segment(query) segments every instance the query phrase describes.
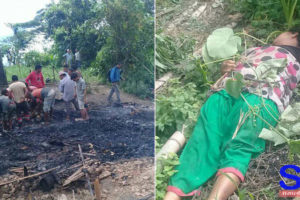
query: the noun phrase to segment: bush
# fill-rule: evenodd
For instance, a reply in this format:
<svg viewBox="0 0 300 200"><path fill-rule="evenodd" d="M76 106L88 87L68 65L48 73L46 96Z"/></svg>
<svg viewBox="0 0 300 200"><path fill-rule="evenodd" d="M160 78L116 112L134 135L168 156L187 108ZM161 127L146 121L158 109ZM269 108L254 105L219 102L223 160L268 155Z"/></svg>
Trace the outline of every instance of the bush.
<svg viewBox="0 0 300 200"><path fill-rule="evenodd" d="M46 53L42 53L35 51L30 51L26 53L25 54L24 59L26 67L30 67L40 64L38 65L46 66L51 64L52 58L50 54Z"/></svg>

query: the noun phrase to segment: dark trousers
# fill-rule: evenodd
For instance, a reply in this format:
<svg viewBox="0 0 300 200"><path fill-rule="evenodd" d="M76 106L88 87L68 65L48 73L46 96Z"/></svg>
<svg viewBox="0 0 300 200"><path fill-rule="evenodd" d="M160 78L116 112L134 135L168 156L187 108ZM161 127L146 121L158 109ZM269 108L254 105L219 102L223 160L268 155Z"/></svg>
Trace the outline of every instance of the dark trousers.
<svg viewBox="0 0 300 200"><path fill-rule="evenodd" d="M20 117L21 117L23 111L24 115L28 115L29 113L29 107L26 101L24 101L20 103L16 103L16 108L17 116Z"/></svg>

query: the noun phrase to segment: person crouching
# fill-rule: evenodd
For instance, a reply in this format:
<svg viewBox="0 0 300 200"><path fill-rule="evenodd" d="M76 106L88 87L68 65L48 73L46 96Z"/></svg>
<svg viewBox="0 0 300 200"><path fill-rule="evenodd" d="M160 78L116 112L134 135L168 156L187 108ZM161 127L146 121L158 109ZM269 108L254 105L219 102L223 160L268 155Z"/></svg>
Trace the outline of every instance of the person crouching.
<svg viewBox="0 0 300 200"><path fill-rule="evenodd" d="M36 99L37 106L39 106L42 104L43 104L44 118L45 123L48 124L50 119L49 115L50 116L52 116L53 109L55 102L55 96L56 94L54 89L45 87L46 88L42 88L36 89L32 92L32 96Z"/></svg>
<svg viewBox="0 0 300 200"><path fill-rule="evenodd" d="M0 108L2 116L2 122L3 132L9 131L12 130L12 122L13 114L16 110L16 105L13 100L12 101L9 97L9 93L6 88L1 91L0 100Z"/></svg>

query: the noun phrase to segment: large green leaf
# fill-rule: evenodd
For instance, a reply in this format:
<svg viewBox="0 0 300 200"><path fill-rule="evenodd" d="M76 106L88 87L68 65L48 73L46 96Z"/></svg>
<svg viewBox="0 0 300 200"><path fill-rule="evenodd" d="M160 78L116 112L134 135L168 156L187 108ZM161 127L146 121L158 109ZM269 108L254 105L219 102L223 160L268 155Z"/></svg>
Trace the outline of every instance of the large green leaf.
<svg viewBox="0 0 300 200"><path fill-rule="evenodd" d="M243 87L243 77L240 73L236 73L234 76L234 79L228 79L225 84L225 89L227 93L236 98L239 98Z"/></svg>
<svg viewBox="0 0 300 200"><path fill-rule="evenodd" d="M241 46L241 38L237 36L235 36L233 30L230 28L219 28L221 29L217 29L208 37L206 45L208 53L209 56L213 58L218 59L230 57L236 54Z"/></svg>
<svg viewBox="0 0 300 200"><path fill-rule="evenodd" d="M259 136L259 137L269 141L271 141L275 143L274 145L276 146L277 145L282 144L286 142L287 142L284 138L275 132L265 128L264 127Z"/></svg>
<svg viewBox="0 0 300 200"><path fill-rule="evenodd" d="M291 153L298 154L300 154L300 140L292 140L289 145L289 149Z"/></svg>
<svg viewBox="0 0 300 200"><path fill-rule="evenodd" d="M299 122L295 124L294 124L291 129L293 133L294 131L295 135L300 135L300 122Z"/></svg>
<svg viewBox="0 0 300 200"><path fill-rule="evenodd" d="M210 61L211 63L214 59L210 57L208 53L207 46L205 43L202 48L202 55L203 59L207 66L211 68L213 65L214 64L210 63ZM208 64L209 63L211 64Z"/></svg>
<svg viewBox="0 0 300 200"><path fill-rule="evenodd" d="M278 72L283 70L285 68L286 64L286 59L269 59L271 60L263 61L259 64L255 70L257 77L257 79L262 80L264 80L270 82L274 81L278 76Z"/></svg>
<svg viewBox="0 0 300 200"><path fill-rule="evenodd" d="M293 109L292 106L289 105L281 115L281 121L284 122L282 121L289 122L293 122L297 120L298 119L298 115L299 115L296 109Z"/></svg>

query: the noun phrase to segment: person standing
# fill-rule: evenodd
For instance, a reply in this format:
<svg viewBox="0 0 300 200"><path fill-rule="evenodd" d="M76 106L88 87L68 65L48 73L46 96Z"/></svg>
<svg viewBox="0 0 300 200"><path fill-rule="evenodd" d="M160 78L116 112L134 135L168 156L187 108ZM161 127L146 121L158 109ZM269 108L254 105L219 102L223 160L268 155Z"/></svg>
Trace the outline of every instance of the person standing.
<svg viewBox="0 0 300 200"><path fill-rule="evenodd" d="M72 64L72 60L73 58L72 53L70 49L67 49L65 54L62 56L65 57L65 64L67 64L70 68Z"/></svg>
<svg viewBox="0 0 300 200"><path fill-rule="evenodd" d="M41 88L35 89L32 93L32 95L35 99L38 107L42 104L43 104L44 118L45 123L48 124L50 119L49 115L52 115L53 109L55 103L55 99L56 93L55 95L55 90L51 88L45 87L46 88Z"/></svg>
<svg viewBox="0 0 300 200"><path fill-rule="evenodd" d="M22 111L24 114L24 119L28 121L30 120L28 105L26 101L25 100L28 91L26 86L24 82L18 81L18 77L15 75L13 75L12 78L13 83L9 85L8 91L9 91L16 104L17 120L20 127L22 124Z"/></svg>
<svg viewBox="0 0 300 200"><path fill-rule="evenodd" d="M8 97L9 95L9 93L7 89L3 89L1 92L0 99L0 114L2 114L2 127L4 132L12 130L12 121L13 113L15 112L16 108L16 106L14 102Z"/></svg>
<svg viewBox="0 0 300 200"><path fill-rule="evenodd" d="M45 85L43 75L41 71L42 70L42 66L40 65L36 65L35 68L35 70L29 74L25 80L25 81L32 90L38 88L43 88Z"/></svg>
<svg viewBox="0 0 300 200"><path fill-rule="evenodd" d="M81 113L81 117L80 119L76 119L76 121L88 120L89 118L88 113L86 107L87 103L86 94L86 85L84 80L75 72L71 74L71 79L76 82L76 94L80 111Z"/></svg>
<svg viewBox="0 0 300 200"><path fill-rule="evenodd" d="M61 71L60 73L59 71L59 76L61 80L60 79L59 89L63 94L63 99L65 103L66 113L66 120L70 120L70 114L72 109L72 105L70 104L73 104L76 110L79 110L78 102L77 102L75 97L76 91L76 83L72 80L69 77L66 72Z"/></svg>
<svg viewBox="0 0 300 200"><path fill-rule="evenodd" d="M75 64L77 68L80 68L81 64L81 55L79 51L77 50L79 49L75 49Z"/></svg>
<svg viewBox="0 0 300 200"><path fill-rule="evenodd" d="M108 97L108 102L110 106L112 103L112 97L115 92L117 97L117 101L116 103L120 105L121 104L119 88L118 87L118 83L120 82L121 78L121 65L120 63L118 64L110 70L109 77L110 81L112 85L112 87Z"/></svg>

